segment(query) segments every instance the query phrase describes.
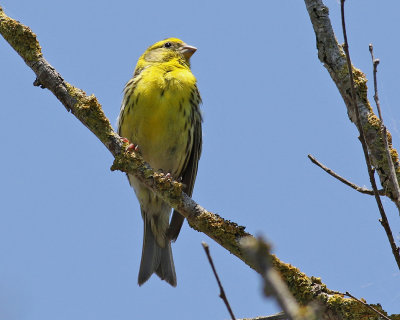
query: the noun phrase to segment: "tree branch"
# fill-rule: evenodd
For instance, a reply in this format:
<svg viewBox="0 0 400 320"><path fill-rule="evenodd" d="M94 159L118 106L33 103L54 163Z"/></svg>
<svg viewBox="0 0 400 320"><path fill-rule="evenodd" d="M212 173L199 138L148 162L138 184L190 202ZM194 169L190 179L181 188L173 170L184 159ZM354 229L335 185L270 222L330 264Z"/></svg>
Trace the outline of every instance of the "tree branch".
<svg viewBox="0 0 400 320"><path fill-rule="evenodd" d="M323 4L322 0L304 0L315 32L319 59L324 65L338 89L345 103L350 120L356 125L356 120L355 109L352 105L352 100L349 75L346 58L343 48L337 41L329 18L329 9ZM393 190L389 177L389 171L379 118L374 114L367 97L367 80L364 74L358 68L352 67L357 99L357 104L360 115L361 125L365 133L366 142L370 153L372 164L375 168L378 174L384 190L389 197L394 201ZM400 165L397 151L393 148L390 134L388 131L389 145L390 153L392 157L398 180L400 176Z"/></svg>
<svg viewBox="0 0 400 320"><path fill-rule="evenodd" d="M374 193L382 219L380 221L386 232L394 256L399 269L400 267L400 258L399 249L395 243L390 227L382 206L373 175L372 168L373 164L380 178L381 183L387 195L395 202L394 189L389 177L390 173L384 143L382 138L381 123L377 116L374 114L367 98L367 94L366 77L361 71L351 66L350 57L343 50L342 46L338 44L330 22L328 8L323 4L322 0L305 0L306 6L316 35L318 54L319 58L329 72L344 100L350 120L354 123L359 130L361 140L370 178ZM397 172L400 172L398 155L396 150L392 148L390 140L390 152ZM346 50L347 38L345 35L345 50ZM343 25L344 33L345 34L345 25ZM351 67L352 72L349 71Z"/></svg>
<svg viewBox="0 0 400 320"><path fill-rule="evenodd" d="M138 179L170 205L186 217L191 227L204 233L240 259L252 268L261 274L261 270L248 259L244 255L239 243L243 237L254 237L243 230L245 228L227 220L203 208L182 192L182 184L172 180L160 173L156 173L143 160L138 154L126 151L127 144L115 133L110 124L95 96L87 96L85 92L67 83L55 69L43 58L40 46L35 34L27 27L7 16L0 6L0 33L23 59L28 66L34 71L37 77L35 84L50 90L65 107L90 130L94 133L115 158L112 170L118 170L135 175ZM313 302L321 304L325 309L324 319L346 319L351 314L352 319L379 319L373 312L353 300L336 293L325 286L319 278L308 277L296 268L279 260L275 255L271 255L272 263L275 269L279 271L290 291L298 302L303 305Z"/></svg>
<svg viewBox="0 0 400 320"><path fill-rule="evenodd" d="M386 320L392 320L389 318L381 312L376 309L368 304L352 295L348 292L346 292L345 295L350 297L357 301L358 302L362 304L377 314L382 318Z"/></svg>
<svg viewBox="0 0 400 320"><path fill-rule="evenodd" d="M384 124L380 106L380 103L378 95L377 80L377 68L379 64L380 60L374 58L373 47L370 43L369 49L371 56L373 66L374 98L377 107L379 118L381 122L381 127L384 143L386 153L386 157L388 161L388 165L390 174L389 173L390 180L393 186L394 200L398 209L400 210L400 189L395 170L392 158L390 152L387 130Z"/></svg>

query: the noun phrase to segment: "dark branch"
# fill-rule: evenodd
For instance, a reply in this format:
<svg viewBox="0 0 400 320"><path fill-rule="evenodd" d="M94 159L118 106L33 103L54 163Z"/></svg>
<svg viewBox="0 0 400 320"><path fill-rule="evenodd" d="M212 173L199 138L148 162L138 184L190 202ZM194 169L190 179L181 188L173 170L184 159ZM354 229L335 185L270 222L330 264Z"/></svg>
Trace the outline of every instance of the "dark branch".
<svg viewBox="0 0 400 320"><path fill-rule="evenodd" d="M208 244L202 241L202 245L206 253L209 262L219 287L220 291L219 297L222 299L230 315L232 320L236 320L226 295L223 287L216 270L211 256Z"/></svg>

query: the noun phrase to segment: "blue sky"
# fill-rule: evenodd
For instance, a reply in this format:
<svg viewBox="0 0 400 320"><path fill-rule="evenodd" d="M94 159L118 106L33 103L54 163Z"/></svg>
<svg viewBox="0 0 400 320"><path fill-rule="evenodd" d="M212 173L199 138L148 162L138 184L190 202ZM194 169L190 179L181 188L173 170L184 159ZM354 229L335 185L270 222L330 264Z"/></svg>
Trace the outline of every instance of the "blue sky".
<svg viewBox="0 0 400 320"><path fill-rule="evenodd" d="M45 57L69 83L97 96L113 125L118 115L124 84L131 76L138 57L152 43L170 36L177 37L199 49L192 58L192 66L203 100L203 151L193 198L207 209L247 227L247 232L263 235L271 241L277 257L299 268L308 275L321 277L330 289L347 291L372 303L380 302L388 313L400 313L400 277L384 233L378 221L379 213L372 197L359 194L331 178L306 159L309 153L356 184L369 186L368 177L355 127L348 119L344 104L330 77L317 58L315 38L303 1L252 1L248 2L208 1L96 1L2 0L1 4L7 14L29 26L38 36ZM109 171L113 159L104 146L47 91L32 86L34 74L1 37L0 42L1 75L0 79L2 156L0 160L0 319L97 319L194 319L228 319L229 315L218 295L218 288L200 243L207 241L235 315L239 318L271 314L280 310L275 303L262 297L259 276L211 240L185 225L173 248L178 280L178 288L172 288L154 276L142 287L136 286L142 243L142 224L137 201L123 173ZM400 2L396 1L353 0L346 2L349 38L353 63L372 78L368 43L374 43L376 56L381 59L378 76L384 118L397 148L400 143L400 114L397 98L399 87L398 39ZM338 0L326 0L337 37L342 42ZM383 199L397 242L400 228L399 216L391 202Z"/></svg>

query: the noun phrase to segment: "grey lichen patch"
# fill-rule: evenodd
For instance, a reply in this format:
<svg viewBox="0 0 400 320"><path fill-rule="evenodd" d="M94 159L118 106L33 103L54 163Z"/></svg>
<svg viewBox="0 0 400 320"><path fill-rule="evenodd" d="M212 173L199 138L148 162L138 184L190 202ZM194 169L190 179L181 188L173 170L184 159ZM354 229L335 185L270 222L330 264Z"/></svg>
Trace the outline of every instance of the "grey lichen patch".
<svg viewBox="0 0 400 320"><path fill-rule="evenodd" d="M350 81L349 80L348 74L349 75L347 63L345 63L346 56L342 48L340 51L343 56L341 54L340 58L341 58L340 60L344 62L337 65L341 66L340 67L340 69L338 69L337 76L337 81L339 81L339 83L345 83L346 81Z"/></svg>
<svg viewBox="0 0 400 320"><path fill-rule="evenodd" d="M5 39L18 53L27 63L31 63L36 61L42 57L41 47L36 37L36 34L32 32L30 28L7 16L0 6L0 33Z"/></svg>

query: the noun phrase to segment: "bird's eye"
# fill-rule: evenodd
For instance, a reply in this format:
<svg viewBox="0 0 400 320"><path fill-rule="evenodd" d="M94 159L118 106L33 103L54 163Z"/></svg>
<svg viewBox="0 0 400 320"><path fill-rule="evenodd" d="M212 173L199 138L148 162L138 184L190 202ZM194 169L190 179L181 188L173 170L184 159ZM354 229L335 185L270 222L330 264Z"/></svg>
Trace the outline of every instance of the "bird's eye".
<svg viewBox="0 0 400 320"><path fill-rule="evenodd" d="M166 48L170 48L172 46L171 42L168 42L164 44L165 49Z"/></svg>

